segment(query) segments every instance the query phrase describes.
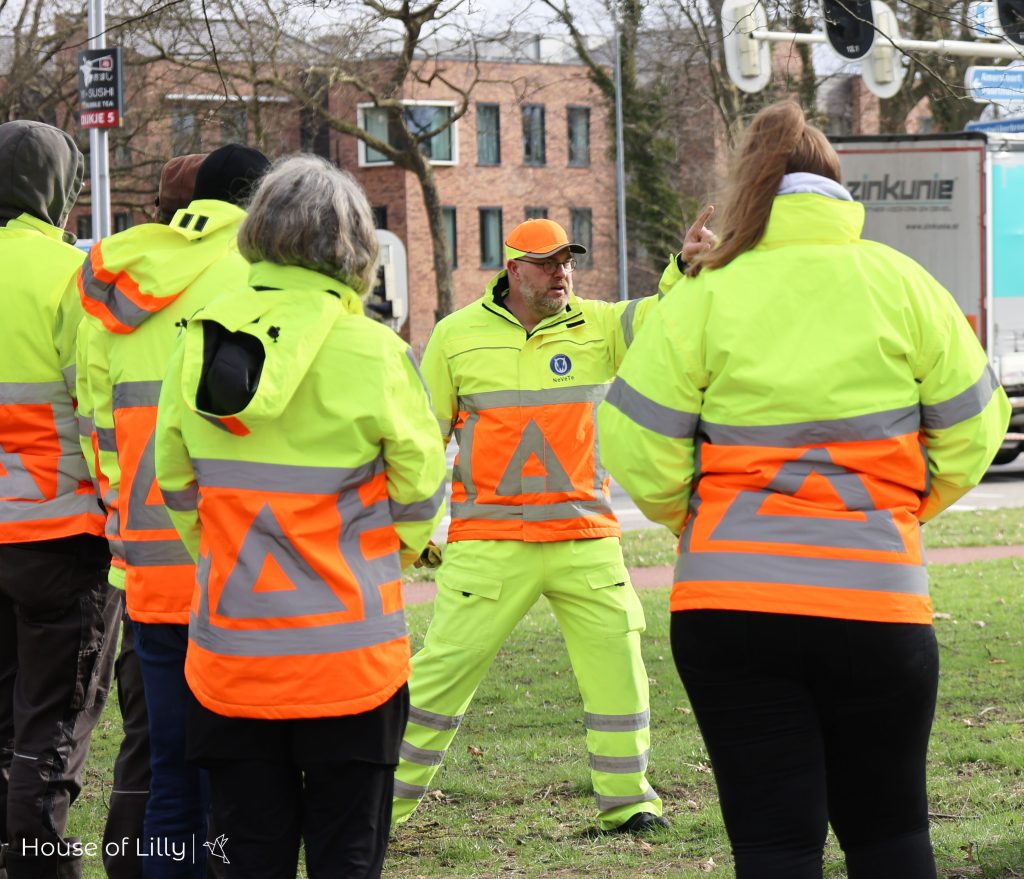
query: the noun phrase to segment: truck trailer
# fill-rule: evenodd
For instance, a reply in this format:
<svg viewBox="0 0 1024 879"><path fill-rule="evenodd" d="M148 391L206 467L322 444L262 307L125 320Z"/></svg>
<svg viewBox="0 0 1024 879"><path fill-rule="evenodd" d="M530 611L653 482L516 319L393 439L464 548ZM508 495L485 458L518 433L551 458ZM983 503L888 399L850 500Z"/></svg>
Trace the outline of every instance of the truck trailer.
<svg viewBox="0 0 1024 879"><path fill-rule="evenodd" d="M973 131L944 134L838 137L831 138L841 160L844 186L866 207L864 238L883 242L914 258L951 292L985 349L995 373L1010 398L1013 410L1007 434L994 463L1010 463L1024 450L1024 135Z"/></svg>

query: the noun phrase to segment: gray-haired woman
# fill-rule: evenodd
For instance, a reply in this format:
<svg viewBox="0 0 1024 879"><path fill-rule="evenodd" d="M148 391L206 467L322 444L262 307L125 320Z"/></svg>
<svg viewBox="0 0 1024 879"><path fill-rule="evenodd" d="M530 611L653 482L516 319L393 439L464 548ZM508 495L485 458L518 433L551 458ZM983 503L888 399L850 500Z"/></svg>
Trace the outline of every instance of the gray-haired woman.
<svg viewBox="0 0 1024 879"><path fill-rule="evenodd" d="M294 877L301 838L311 876L379 877L389 830L393 773L407 713L408 646L400 581L401 566L417 558L442 515L445 462L425 391L406 345L390 330L363 317L360 299L374 276L377 246L369 205L355 180L316 157L302 156L279 161L261 181L239 235L239 249L252 263L248 288L228 292L190 320L163 387L158 423L157 472L169 509L198 564L185 673L195 698L189 716L189 756L210 770L214 821L220 832L229 877Z"/></svg>

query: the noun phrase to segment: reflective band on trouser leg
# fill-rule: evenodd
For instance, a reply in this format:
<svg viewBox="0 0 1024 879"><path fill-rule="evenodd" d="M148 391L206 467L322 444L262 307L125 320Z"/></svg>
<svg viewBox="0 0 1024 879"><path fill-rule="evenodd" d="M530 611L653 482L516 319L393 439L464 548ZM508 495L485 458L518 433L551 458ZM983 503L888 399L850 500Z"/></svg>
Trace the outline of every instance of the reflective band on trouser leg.
<svg viewBox="0 0 1024 879"><path fill-rule="evenodd" d="M613 829L641 810L661 815L662 804L646 777L650 740L649 684L641 653L640 633L644 630L644 614L622 563L618 541L596 540L549 547L545 560L554 583L545 592L562 630L584 705L584 722L592 780L602 829Z"/></svg>
<svg viewBox="0 0 1024 879"><path fill-rule="evenodd" d="M638 811L637 804L650 803L649 811L661 815L661 801L645 777L650 750L649 711L626 715L615 715L586 713L584 719L592 780L602 828L609 829L616 827Z"/></svg>
<svg viewBox="0 0 1024 879"><path fill-rule="evenodd" d="M443 715L420 709L412 705L400 752L400 762L395 774L392 822L397 824L407 820L424 796L443 759L446 752L456 734L463 715Z"/></svg>

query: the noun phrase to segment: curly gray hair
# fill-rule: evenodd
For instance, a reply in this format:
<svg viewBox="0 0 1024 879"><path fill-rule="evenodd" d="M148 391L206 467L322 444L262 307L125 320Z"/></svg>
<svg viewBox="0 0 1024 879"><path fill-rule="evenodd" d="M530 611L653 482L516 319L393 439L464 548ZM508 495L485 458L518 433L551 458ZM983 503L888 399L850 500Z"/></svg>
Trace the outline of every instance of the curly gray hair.
<svg viewBox="0 0 1024 879"><path fill-rule="evenodd" d="M264 261L307 268L344 282L361 295L371 289L375 276L378 248L371 208L363 190L352 176L314 155L302 154L278 159L260 181L238 235L239 251L249 262Z"/></svg>

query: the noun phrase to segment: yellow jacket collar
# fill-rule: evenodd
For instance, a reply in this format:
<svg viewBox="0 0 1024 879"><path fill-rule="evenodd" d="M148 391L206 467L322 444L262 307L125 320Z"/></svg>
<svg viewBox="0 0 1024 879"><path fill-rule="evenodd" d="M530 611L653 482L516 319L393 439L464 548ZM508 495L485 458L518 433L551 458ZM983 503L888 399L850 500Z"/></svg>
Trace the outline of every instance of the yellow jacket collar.
<svg viewBox="0 0 1024 879"><path fill-rule="evenodd" d="M866 212L861 202L849 202L814 194L792 194L775 197L765 233L757 248L768 248L795 241L834 241L838 243L860 240Z"/></svg>
<svg viewBox="0 0 1024 879"><path fill-rule="evenodd" d="M319 290L332 294L341 300L344 312L352 314L363 314L364 310L361 298L352 288L342 282L310 269L298 266L288 266L262 261L251 265L248 278L249 286L256 288L293 289L304 289Z"/></svg>
<svg viewBox="0 0 1024 879"><path fill-rule="evenodd" d="M76 240L74 235L28 213L23 213L8 221L5 228L14 230L25 229L38 232L51 239L71 244Z"/></svg>

